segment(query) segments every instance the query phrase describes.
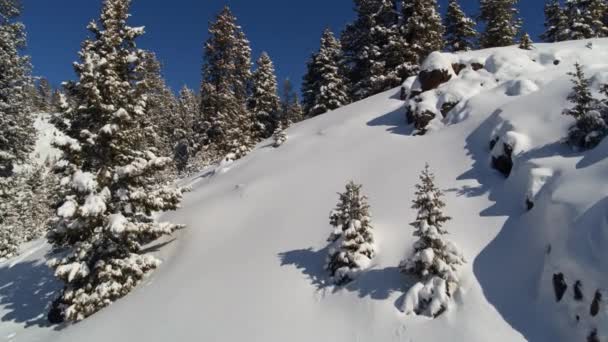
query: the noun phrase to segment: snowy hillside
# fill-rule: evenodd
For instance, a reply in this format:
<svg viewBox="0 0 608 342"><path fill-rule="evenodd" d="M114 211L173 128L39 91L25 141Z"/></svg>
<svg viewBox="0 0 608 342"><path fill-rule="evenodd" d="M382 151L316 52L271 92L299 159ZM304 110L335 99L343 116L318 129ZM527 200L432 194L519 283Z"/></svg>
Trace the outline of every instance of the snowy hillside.
<svg viewBox="0 0 608 342"><path fill-rule="evenodd" d="M418 105L436 114L424 136L414 136L414 127L405 124L405 104L398 88L298 124L287 130L288 140L278 149L266 140L244 159L204 171L186 182L193 188L178 212L167 214L170 219L189 227L148 249L165 260L162 266L136 291L81 323L59 328L46 326L45 311L59 286L44 263L48 249L42 242L32 244L27 254L0 264L0 341L268 341L464 341L468 342L561 341L584 341L595 328L601 341L608 341L608 199L608 140L592 151L577 153L561 142L573 120L560 114L569 105L566 99L572 88L568 74L578 60L592 81L595 93L608 79L608 39L536 45L532 52L510 47L452 55L432 55L426 66L429 70L446 67L452 79L423 95ZM414 283L398 271L399 262L412 251L412 223L417 213L410 208L419 172L428 161L437 176L437 183L446 192L449 238L462 249L467 262L460 270L461 285L448 312L435 319L407 315L401 310L406 290ZM369 198L378 254L370 268L343 288L331 285L323 268L328 251L326 239L331 232L327 216L338 200L336 193L351 179L363 185L363 191ZM513 164L508 178L491 167L491 159L505 154L509 147ZM558 303L553 286L556 280L568 287ZM405 89L416 90L420 81L411 78ZM441 111L448 102L454 107L442 118ZM575 288L580 290L584 298L575 300Z"/></svg>

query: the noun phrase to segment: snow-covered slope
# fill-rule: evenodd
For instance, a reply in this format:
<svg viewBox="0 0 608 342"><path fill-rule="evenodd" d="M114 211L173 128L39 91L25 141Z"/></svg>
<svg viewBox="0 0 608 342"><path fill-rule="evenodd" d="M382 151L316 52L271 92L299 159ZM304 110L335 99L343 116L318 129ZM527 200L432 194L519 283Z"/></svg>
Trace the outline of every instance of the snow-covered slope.
<svg viewBox="0 0 608 342"><path fill-rule="evenodd" d="M39 244L27 255L0 265L0 338L9 341L335 341L583 341L594 328L605 341L608 335L607 289L608 283L608 221L607 210L608 140L587 153L574 153L560 142L572 120L560 115L571 87L567 74L576 60L584 64L596 90L608 77L608 40L596 40L537 45L534 51L505 48L443 56L452 62L478 62L486 67L476 71L469 67L426 96L424 105L439 110L445 99L458 103L445 119L434 119L426 136L412 136L412 128L405 124L404 105L396 89L298 124L286 131L290 139L278 149L265 142L243 160L206 171L188 181L194 190L188 194L182 209L166 217L189 226L171 239L149 248L166 262L134 293L79 324L58 329L46 326L42 316L57 287L43 262L46 248ZM463 250L468 263L460 269L461 285L448 312L434 320L406 315L400 310L405 292L413 283L396 269L401 259L411 253L413 240L410 223L416 214L410 207L417 176L427 161L437 175L438 185L446 192L449 238ZM330 285L323 269L329 232L328 213L337 204L337 194L350 179L363 184L372 210L378 254L371 267L355 281L340 289ZM508 179L490 167L490 158L504 142L514 147L513 169ZM553 276L562 273L569 288L558 304L553 291ZM597 289L605 295L596 316L589 314L593 297ZM582 281L583 301L572 298L575 280ZM527 212L526 199L535 206ZM492 152L489 145L498 138Z"/></svg>

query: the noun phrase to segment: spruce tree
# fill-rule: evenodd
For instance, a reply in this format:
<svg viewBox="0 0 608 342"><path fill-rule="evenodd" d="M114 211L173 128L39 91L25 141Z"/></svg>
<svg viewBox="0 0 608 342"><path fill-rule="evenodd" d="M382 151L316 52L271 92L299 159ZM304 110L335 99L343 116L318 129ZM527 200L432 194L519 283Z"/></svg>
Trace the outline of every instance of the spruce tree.
<svg viewBox="0 0 608 342"><path fill-rule="evenodd" d="M542 39L546 42L557 42L566 40L568 36L568 32L566 31L568 19L565 12L560 5L560 0L549 0L545 5L544 11L545 15L545 30L541 36Z"/></svg>
<svg viewBox="0 0 608 342"><path fill-rule="evenodd" d="M259 140L269 138L279 126L279 119L280 99L278 95L278 87L273 63L267 53L263 52L257 61L257 68L253 74L253 85L252 94L250 100L250 111L254 117L255 138Z"/></svg>
<svg viewBox="0 0 608 342"><path fill-rule="evenodd" d="M406 78L417 73L418 57L414 50L410 48L399 25L396 0L355 0L355 8L357 15L357 19L346 27L341 36L341 43L344 56L343 63L349 83L350 94L351 100L358 100L397 86Z"/></svg>
<svg viewBox="0 0 608 342"><path fill-rule="evenodd" d="M2 178L11 177L15 164L25 163L34 145L35 135L27 91L31 86L29 57L21 55L20 51L25 48L26 38L24 25L16 20L21 12L21 3L16 0L0 0L0 183L3 182ZM0 187L5 187L1 183Z"/></svg>
<svg viewBox="0 0 608 342"><path fill-rule="evenodd" d="M447 12L444 20L446 48L450 51L468 51L474 49L474 40L477 36L477 32L475 29L476 24L474 20L466 16L466 15L459 5L458 0L449 0Z"/></svg>
<svg viewBox="0 0 608 342"><path fill-rule="evenodd" d="M418 63L422 63L427 56L432 52L442 50L444 45L443 37L445 30L441 17L438 12L437 0L403 0L402 5L403 31L406 40L409 44L409 48L416 54Z"/></svg>
<svg viewBox="0 0 608 342"><path fill-rule="evenodd" d="M128 27L130 0L104 0L100 21L93 21L87 26L92 36L83 42L79 55L80 61L74 64L79 81L68 85L72 100L54 121L66 137L57 140L56 145L64 152L57 168L63 178L61 182L59 207L52 221L48 240L56 248L63 248L66 252L49 262L64 285L64 289L53 305L49 318L53 321L67 320L74 321L82 320L127 294L140 282L147 273L158 266L161 261L143 252L141 247L162 235L169 234L179 227L175 224L154 222L154 212L177 209L182 197L182 190L158 182L157 174L170 164L171 159L158 156L155 148L148 146L155 132L148 127L148 95L151 85L145 76L147 52L137 48L135 40L144 33L143 28Z"/></svg>
<svg viewBox="0 0 608 342"><path fill-rule="evenodd" d="M307 117L313 117L341 107L349 103L347 81L342 73L340 64L342 56L340 43L329 29L326 29L323 34L319 51L315 54L308 66L309 70L303 86L303 91L306 99L304 110Z"/></svg>
<svg viewBox="0 0 608 342"><path fill-rule="evenodd" d="M175 134L177 129L175 117L178 109L177 100L173 92L166 83L161 72L162 67L155 54L149 52L144 59L143 67L144 69L144 77L148 84L147 99L147 119L149 123L149 128L154 130L157 133L149 144L158 150L163 155L167 156L172 155L176 140Z"/></svg>
<svg viewBox="0 0 608 342"><path fill-rule="evenodd" d="M248 151L252 145L253 124L251 116L247 109L247 99L250 93L251 73L251 51L249 43L229 8L225 7L211 24L209 30L210 36L205 45L204 62L202 74L203 78L201 89L201 113L204 123L197 125L211 145L215 159L223 157L226 153L234 153L238 158Z"/></svg>
<svg viewBox="0 0 608 342"><path fill-rule="evenodd" d="M533 42L532 41L528 33L524 33L520 39L519 48L525 50L531 50L533 46L532 45Z"/></svg>
<svg viewBox="0 0 608 342"><path fill-rule="evenodd" d="M521 23L518 17L518 11L516 7L518 0L480 0L480 12L479 19L485 24L485 28L480 37L480 46L483 48L489 48L513 45L521 27Z"/></svg>
<svg viewBox="0 0 608 342"><path fill-rule="evenodd" d="M202 139L195 134L195 122L200 113L200 100L195 92L186 86L180 90L177 102L177 115L174 117L176 129L174 133L175 138L174 153L174 158L178 172L185 172L192 158L199 150L199 145Z"/></svg>
<svg viewBox="0 0 608 342"><path fill-rule="evenodd" d="M282 91L281 108L281 113L280 120L282 128L286 128L293 124L303 120L303 109L298 98L298 96L290 80L286 79L283 83Z"/></svg>
<svg viewBox="0 0 608 342"><path fill-rule="evenodd" d="M593 98L590 89L590 80L586 78L581 65L576 63L574 73L568 73L572 76L573 90L568 99L574 106L563 111L563 114L573 117L576 121L569 131L568 138L570 144L576 147L585 148L594 148L608 133L608 127L606 120L608 110L606 104L600 103ZM606 92L606 87L603 91Z"/></svg>
<svg viewBox="0 0 608 342"><path fill-rule="evenodd" d="M46 112L50 110L51 106L53 90L50 84L46 78L40 77L36 85L37 97L36 109L39 111Z"/></svg>
<svg viewBox="0 0 608 342"><path fill-rule="evenodd" d="M455 268L465 262L463 256L452 243L443 239L448 232L443 225L452 219L441 212L445 205L442 199L443 194L434 183L435 178L427 164L420 177L420 183L416 185L416 197L413 202L412 208L418 210L416 220L410 224L414 229L414 235L420 239L414 244L414 254L401 263L401 268L403 272L414 275L424 282L436 277L442 279L448 283L457 284L458 280Z"/></svg>
<svg viewBox="0 0 608 342"><path fill-rule="evenodd" d="M327 260L326 268L335 284L342 285L352 281L357 273L368 266L371 260L375 255L373 232L367 197L361 194L361 186L351 181L346 186L346 191L339 194L340 200L336 208L330 214L330 224L335 228L328 240L334 244L335 248L331 248Z"/></svg>
<svg viewBox="0 0 608 342"><path fill-rule="evenodd" d="M605 0L587 0L585 4L585 8L584 19L585 23L590 27L593 33L591 38L600 38L608 36L608 28L606 20L608 15L608 2Z"/></svg>
<svg viewBox="0 0 608 342"><path fill-rule="evenodd" d="M567 34L567 39L572 40L588 39L594 37L594 31L587 15L587 11L586 0L566 0L564 12L567 18L566 30Z"/></svg>

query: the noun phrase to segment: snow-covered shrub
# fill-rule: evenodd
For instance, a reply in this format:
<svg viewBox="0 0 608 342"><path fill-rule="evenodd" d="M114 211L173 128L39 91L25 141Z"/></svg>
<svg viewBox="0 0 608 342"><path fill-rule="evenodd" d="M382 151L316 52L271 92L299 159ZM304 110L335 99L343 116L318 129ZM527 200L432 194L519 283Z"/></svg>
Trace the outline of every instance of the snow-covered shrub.
<svg viewBox="0 0 608 342"><path fill-rule="evenodd" d="M447 281L439 277L433 277L425 282L418 282L407 291L403 305L402 310L405 314L410 314L421 315L431 317L437 317L447 310L451 295L449 290Z"/></svg>
<svg viewBox="0 0 608 342"><path fill-rule="evenodd" d="M573 77L572 81L574 85L573 92L569 95L568 100L575 105L574 107L564 110L563 114L573 117L576 121L574 125L569 129L568 136L568 140L571 145L575 147L587 149L593 148L599 144L608 133L608 125L606 122L608 114L608 105L593 98L590 89L590 80L585 77L581 65L577 63L575 65L575 72L568 74ZM603 92L608 93L608 88L604 87Z"/></svg>
<svg viewBox="0 0 608 342"><path fill-rule="evenodd" d="M420 238L414 245L414 254L400 263L400 267L403 273L414 275L422 282L415 285L410 294L410 304L415 303L417 307L412 307L409 311L420 313L433 317L447 309L447 300L454 292L459 282L456 267L464 263L464 256L453 243L444 240L441 236L449 234L442 224L452 219L441 212L445 205L441 198L444 194L434 185L434 175L430 172L428 163L420 176L420 184L416 185L416 198L413 202L412 208L418 210L416 221L410 224L415 230L413 235Z"/></svg>
<svg viewBox="0 0 608 342"><path fill-rule="evenodd" d="M273 135L273 139L274 141L273 146L276 148L280 147L281 145L287 141L288 137L286 133L280 128L280 127L276 129Z"/></svg>
<svg viewBox="0 0 608 342"><path fill-rule="evenodd" d="M135 39L144 33L142 28L128 27L130 0L105 0L100 21L88 25L93 36L82 44L80 60L74 65L80 80L68 85L72 99L56 119L56 123L65 136L55 143L63 151L63 159L58 162L57 169L61 176L58 208L52 220L48 240L54 247L66 251L48 263L55 269L55 274L65 285L49 314L48 319L76 321L81 320L107 306L133 289L150 270L158 266L159 260L142 252L142 246L163 235L169 234L180 226L174 224L154 222L153 212L177 209L184 191L159 181L159 174L172 164L171 158L157 157L157 149L148 144L158 137L147 115L147 93L151 85L145 73L145 61L149 52L136 48Z"/></svg>
<svg viewBox="0 0 608 342"><path fill-rule="evenodd" d="M374 241L367 197L361 194L361 186L351 181L346 186L346 192L339 194L340 200L336 208L330 214L330 224L335 228L328 240L333 243L327 259L326 268L335 284L342 285L354 279L357 273L368 266L375 254Z"/></svg>

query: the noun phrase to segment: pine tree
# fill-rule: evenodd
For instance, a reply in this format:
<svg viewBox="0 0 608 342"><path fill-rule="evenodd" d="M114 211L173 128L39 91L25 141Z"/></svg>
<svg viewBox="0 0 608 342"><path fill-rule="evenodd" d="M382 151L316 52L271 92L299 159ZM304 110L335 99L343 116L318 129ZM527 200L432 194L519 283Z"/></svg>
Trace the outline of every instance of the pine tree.
<svg viewBox="0 0 608 342"><path fill-rule="evenodd" d="M606 21L608 14L608 2L605 0L587 0L585 4L584 20L587 25L591 28L592 34L592 38L600 38L608 36L608 26Z"/></svg>
<svg viewBox="0 0 608 342"><path fill-rule="evenodd" d="M485 29L482 33L480 39L480 46L483 48L489 48L513 45L521 27L521 23L518 17L518 11L515 6L519 0L480 0L480 12L479 19L485 23Z"/></svg>
<svg viewBox="0 0 608 342"><path fill-rule="evenodd" d="M148 84L147 99L147 113L148 127L152 129L156 132L149 144L158 150L161 155L172 155L176 142L176 138L175 134L177 130L175 117L178 110L177 100L172 91L165 82L161 71L162 67L155 54L149 52L144 59L143 65L144 71L144 77Z"/></svg>
<svg viewBox="0 0 608 342"><path fill-rule="evenodd" d="M184 85L179 93L177 105L177 114L175 118L176 131L174 133L175 138L174 153L174 158L178 172L183 172L187 169L192 157L199 151L199 145L202 139L196 135L194 130L196 119L200 113L200 100L194 91Z"/></svg>
<svg viewBox="0 0 608 342"><path fill-rule="evenodd" d="M443 36L445 31L441 17L438 12L438 6L436 0L405 0L402 2L403 32L406 40L409 44L409 49L413 50L417 57L418 63L422 63L431 52L442 50L444 45Z"/></svg>
<svg viewBox="0 0 608 342"><path fill-rule="evenodd" d="M29 57L20 55L20 50L25 47L26 39L24 25L16 21L21 12L21 4L16 0L0 0L0 182L3 182L2 178L10 177L13 173L14 166L27 160L33 148L34 138L33 118L30 114L29 101L26 91L31 85ZM1 192L4 185L0 184Z"/></svg>
<svg viewBox="0 0 608 342"><path fill-rule="evenodd" d="M349 82L350 96L351 100L358 100L397 86L406 78L417 73L418 57L407 43L399 25L396 0L355 0L355 8L357 15L357 19L346 27L341 36L341 42L343 53L343 66ZM306 106L306 97L303 102Z"/></svg>
<svg viewBox="0 0 608 342"><path fill-rule="evenodd" d="M533 42L532 41L528 33L524 33L520 39L519 48L525 50L531 50L533 46L532 45Z"/></svg>
<svg viewBox="0 0 608 342"><path fill-rule="evenodd" d="M371 260L375 256L374 241L367 197L361 194L361 186L351 181L346 186L346 192L339 194L340 200L335 210L330 213L330 224L335 228L329 240L337 247L330 250L327 260L326 268L336 285L342 285L354 279L357 273L368 266Z"/></svg>
<svg viewBox="0 0 608 342"><path fill-rule="evenodd" d="M199 132L207 137L215 154L214 158L220 158L229 153L234 153L238 158L248 151L252 144L253 124L251 116L247 109L247 99L250 93L251 71L251 50L248 42L240 27L236 23L236 18L226 6L219 14L209 29L210 36L205 45L205 52L203 70L203 81L201 87L201 113L204 123L197 125L203 132Z"/></svg>
<svg viewBox="0 0 608 342"><path fill-rule="evenodd" d="M540 37L546 42L559 42L567 39L567 25L568 19L563 9L561 8L559 0L549 0L545 5L544 14L545 12L545 31Z"/></svg>
<svg viewBox="0 0 608 342"><path fill-rule="evenodd" d="M308 66L308 70L303 87L304 96L306 100L304 110L307 117L316 116L341 107L349 103L347 83L340 66L342 56L340 43L329 29L326 29L323 34L319 51L314 56Z"/></svg>
<svg viewBox="0 0 608 342"><path fill-rule="evenodd" d="M292 85L290 80L286 79L283 83L281 105L281 113L280 120L282 128L286 128L293 124L303 120L303 109L298 98L298 96Z"/></svg>
<svg viewBox="0 0 608 342"><path fill-rule="evenodd" d="M438 277L449 283L458 284L458 278L456 272L456 267L464 262L462 255L452 243L443 239L448 232L443 225L452 218L441 213L446 204L442 201L443 194L434 184L434 177L427 164L420 177L420 183L416 185L416 196L412 208L418 210L417 219L409 225L415 228L414 235L420 239L414 245L414 255L400 263L403 272L414 275L423 281L427 281L434 277Z"/></svg>
<svg viewBox="0 0 608 342"><path fill-rule="evenodd" d="M568 138L570 144L576 147L587 148L594 148L608 133L608 126L606 122L608 106L597 101L593 98L590 89L590 80L586 78L581 65L576 63L574 73L568 73L572 77L573 91L568 97L569 101L574 104L574 107L564 110L563 114L573 117L577 122L570 128ZM606 87L603 92L606 92Z"/></svg>
<svg viewBox="0 0 608 342"><path fill-rule="evenodd" d="M279 119L280 99L278 95L278 87L273 63L267 53L263 52L257 62L257 68L253 74L253 88L250 100L250 111L254 116L254 121L255 135L258 140L269 138L279 126Z"/></svg>
<svg viewBox="0 0 608 342"><path fill-rule="evenodd" d="M65 253L50 262L57 276L64 284L64 289L53 305L48 319L76 321L84 319L129 293L147 273L159 265L159 260L142 252L142 246L160 236L173 232L179 226L169 223L159 223L154 221L153 212L177 209L182 196L182 190L158 183L157 174L170 164L171 158L158 157L149 143L155 132L147 127L147 96L151 86L145 76L147 52L137 48L135 40L144 33L143 28L128 27L130 0L104 0L100 21L93 21L87 26L92 36L83 42L79 55L80 61L74 64L79 81L67 85L73 100L54 122L66 136L55 143L63 151L63 159L57 164L62 176L59 207L52 221L48 240L56 248L68 247Z"/></svg>
<svg viewBox="0 0 608 342"><path fill-rule="evenodd" d="M588 0L566 0L564 12L567 18L566 31L567 35L567 39L574 40L586 39L594 37L594 31L589 19L586 15L587 10L586 1Z"/></svg>
<svg viewBox="0 0 608 342"><path fill-rule="evenodd" d="M477 32L475 29L476 24L474 20L468 17L461 8L457 0L449 0L447 12L444 20L446 48L450 51L468 51L474 49L474 44L473 40L477 37Z"/></svg>
<svg viewBox="0 0 608 342"><path fill-rule="evenodd" d="M42 77L38 79L36 86L37 93L36 100L36 106L38 111L47 112L50 110L51 106L52 96L53 90L50 84L46 78Z"/></svg>

